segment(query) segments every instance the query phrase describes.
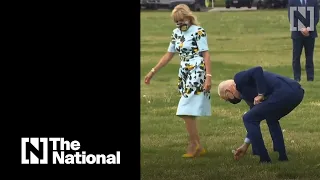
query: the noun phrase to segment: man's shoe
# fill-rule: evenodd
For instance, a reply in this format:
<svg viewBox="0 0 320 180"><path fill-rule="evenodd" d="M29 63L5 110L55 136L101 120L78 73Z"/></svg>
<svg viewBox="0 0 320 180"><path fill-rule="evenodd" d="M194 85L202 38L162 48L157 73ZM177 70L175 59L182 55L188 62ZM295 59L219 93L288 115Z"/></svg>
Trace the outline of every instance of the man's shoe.
<svg viewBox="0 0 320 180"><path fill-rule="evenodd" d="M269 156L265 157L261 157L260 155L260 159L259 163L271 163L271 160Z"/></svg>
<svg viewBox="0 0 320 180"><path fill-rule="evenodd" d="M279 156L278 160L281 161L289 161L288 157L286 156Z"/></svg>

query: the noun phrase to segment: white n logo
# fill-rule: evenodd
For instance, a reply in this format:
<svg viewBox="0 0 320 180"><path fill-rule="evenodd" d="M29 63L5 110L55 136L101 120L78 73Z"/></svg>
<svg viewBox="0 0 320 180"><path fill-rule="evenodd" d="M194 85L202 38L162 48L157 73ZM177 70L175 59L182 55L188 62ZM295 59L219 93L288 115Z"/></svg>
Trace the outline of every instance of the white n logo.
<svg viewBox="0 0 320 180"><path fill-rule="evenodd" d="M290 7L289 15L290 27L290 31L300 31L302 27L303 28L306 28L301 21L302 20L298 18L298 27L295 27L295 16L294 14L296 11L297 15L298 17L300 13L300 18L303 18L305 21L307 17L307 12L311 13L310 14L310 18L309 23L311 32L312 30L313 32L315 27L314 14L314 7L304 7L300 6L298 7Z"/></svg>
<svg viewBox="0 0 320 180"><path fill-rule="evenodd" d="M48 164L48 138L40 138L40 141L39 140L39 138L21 138L21 163L24 164ZM41 143L38 143L41 142L42 146L38 145Z"/></svg>

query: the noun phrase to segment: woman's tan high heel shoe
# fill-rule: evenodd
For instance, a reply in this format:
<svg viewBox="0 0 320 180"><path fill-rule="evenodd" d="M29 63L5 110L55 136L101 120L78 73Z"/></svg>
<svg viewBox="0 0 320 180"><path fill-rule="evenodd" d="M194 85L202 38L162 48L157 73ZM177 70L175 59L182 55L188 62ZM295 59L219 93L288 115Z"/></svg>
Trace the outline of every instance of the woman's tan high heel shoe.
<svg viewBox="0 0 320 180"><path fill-rule="evenodd" d="M193 153L189 153L183 154L183 156L181 157L186 158L191 158L195 157L198 153L200 149L200 145L198 144L197 143L195 150L195 152ZM200 153L201 155L201 152Z"/></svg>
<svg viewBox="0 0 320 180"><path fill-rule="evenodd" d="M202 150L201 149L199 155L202 156L206 154L207 152L203 147Z"/></svg>

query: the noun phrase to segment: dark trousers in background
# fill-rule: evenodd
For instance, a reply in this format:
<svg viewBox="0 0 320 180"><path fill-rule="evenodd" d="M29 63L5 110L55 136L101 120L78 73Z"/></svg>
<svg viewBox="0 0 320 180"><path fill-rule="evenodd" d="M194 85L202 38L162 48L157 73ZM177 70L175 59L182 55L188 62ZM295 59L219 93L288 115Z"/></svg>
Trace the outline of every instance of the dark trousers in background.
<svg viewBox="0 0 320 180"><path fill-rule="evenodd" d="M302 52L303 47L305 51L306 60L305 67L307 75L307 80L309 81L313 81L314 79L314 67L313 58L315 42L315 38L309 37L304 37L302 38L298 38L292 39L293 43L293 59L292 63L294 78L295 80L300 81L301 79L301 67L300 60Z"/></svg>

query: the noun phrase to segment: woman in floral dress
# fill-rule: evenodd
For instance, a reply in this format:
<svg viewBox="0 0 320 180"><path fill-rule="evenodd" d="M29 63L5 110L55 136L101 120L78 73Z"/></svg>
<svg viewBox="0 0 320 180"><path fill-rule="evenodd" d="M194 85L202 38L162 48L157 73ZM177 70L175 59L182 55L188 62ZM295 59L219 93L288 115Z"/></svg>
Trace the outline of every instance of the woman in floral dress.
<svg viewBox="0 0 320 180"><path fill-rule="evenodd" d="M178 87L181 97L177 109L176 115L183 119L185 122L187 131L189 135L189 144L187 148L187 152L182 156L187 158L205 154L206 153L205 149L201 146L196 122L196 118L202 116L211 116L211 101L210 97L211 81L211 64L206 32L199 24L195 15L190 10L188 6L184 4L180 4L175 7L172 12L172 17L177 26L173 31L168 49L164 56L160 60L158 64L145 76L145 83L149 84L152 77L173 58L175 53L179 54L181 63L178 73Z"/></svg>

